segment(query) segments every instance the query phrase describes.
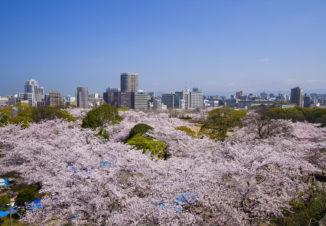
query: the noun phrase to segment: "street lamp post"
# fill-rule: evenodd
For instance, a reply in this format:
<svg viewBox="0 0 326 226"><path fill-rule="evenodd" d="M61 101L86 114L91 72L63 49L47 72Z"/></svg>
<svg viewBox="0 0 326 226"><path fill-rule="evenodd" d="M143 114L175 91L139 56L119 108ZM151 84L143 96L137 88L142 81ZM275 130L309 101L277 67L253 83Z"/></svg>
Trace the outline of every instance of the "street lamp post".
<svg viewBox="0 0 326 226"><path fill-rule="evenodd" d="M12 209L11 211L12 207L11 199L9 203L10 218L10 225L12 226ZM7 194L9 198L10 199L14 196L13 192L10 190L8 190Z"/></svg>

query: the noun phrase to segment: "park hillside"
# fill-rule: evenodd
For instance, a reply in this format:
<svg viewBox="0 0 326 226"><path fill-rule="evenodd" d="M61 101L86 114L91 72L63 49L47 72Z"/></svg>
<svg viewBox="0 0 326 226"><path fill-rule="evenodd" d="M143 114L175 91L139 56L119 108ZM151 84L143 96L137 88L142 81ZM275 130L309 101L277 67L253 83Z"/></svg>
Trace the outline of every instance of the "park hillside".
<svg viewBox="0 0 326 226"><path fill-rule="evenodd" d="M193 109L185 113L176 111L160 112L142 112L105 105L92 109L64 108L44 106L35 107L20 103L7 107L0 111L0 224L33 225L318 225L326 215L326 109L318 108L294 108L288 109L260 106L250 111L236 110L226 107L211 109Z"/></svg>

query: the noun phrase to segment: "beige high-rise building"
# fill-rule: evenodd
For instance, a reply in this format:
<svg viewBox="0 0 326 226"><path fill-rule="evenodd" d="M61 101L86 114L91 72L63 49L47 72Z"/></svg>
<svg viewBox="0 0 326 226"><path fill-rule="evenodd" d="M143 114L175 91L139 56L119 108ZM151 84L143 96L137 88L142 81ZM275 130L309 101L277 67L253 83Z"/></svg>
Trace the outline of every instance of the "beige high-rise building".
<svg viewBox="0 0 326 226"><path fill-rule="evenodd" d="M121 92L137 92L138 90L138 73L121 73Z"/></svg>
<svg viewBox="0 0 326 226"><path fill-rule="evenodd" d="M50 91L48 95L46 95L46 105L53 106L63 106L63 99L60 93L56 91Z"/></svg>

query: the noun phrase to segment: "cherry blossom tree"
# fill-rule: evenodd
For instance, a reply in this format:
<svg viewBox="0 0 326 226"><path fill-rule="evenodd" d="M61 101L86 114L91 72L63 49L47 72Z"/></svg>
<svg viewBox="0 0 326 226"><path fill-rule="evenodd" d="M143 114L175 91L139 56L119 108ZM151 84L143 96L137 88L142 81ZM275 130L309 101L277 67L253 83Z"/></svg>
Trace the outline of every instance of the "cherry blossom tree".
<svg viewBox="0 0 326 226"><path fill-rule="evenodd" d="M43 208L26 212L21 221L37 224L63 223L105 225L128 225L151 224L173 225L177 224L246 225L252 224L258 219L267 219L272 216L282 214L283 209L289 208L289 202L310 186L305 182L309 175L322 172L322 164L312 160L313 155L326 147L326 129L307 123L294 123L287 121L275 121L291 128L285 132L257 139L257 132L251 123L236 131L224 142L214 141L206 137L200 139L192 137L174 128L181 126L192 126L189 122L169 117L167 113L148 113L132 111L118 112L124 119L118 124L103 127L110 135L109 141L96 136L97 131L80 128L81 121L86 112L79 109L69 109L70 113L77 118L77 122L68 122L60 120L46 121L36 124L31 124L29 128L23 129L15 125L8 125L0 129L0 139L3 158L0 158L0 174L16 171L26 183L41 183L42 202ZM167 144L167 151L172 155L166 160L154 159L124 143L132 127L139 123L145 123L154 128L149 135Z"/></svg>

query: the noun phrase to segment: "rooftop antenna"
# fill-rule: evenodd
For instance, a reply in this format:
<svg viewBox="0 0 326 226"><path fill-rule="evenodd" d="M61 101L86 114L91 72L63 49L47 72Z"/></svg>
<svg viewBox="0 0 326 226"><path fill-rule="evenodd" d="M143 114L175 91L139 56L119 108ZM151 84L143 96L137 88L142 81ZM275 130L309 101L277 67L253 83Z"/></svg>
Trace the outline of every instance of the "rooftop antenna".
<svg viewBox="0 0 326 226"><path fill-rule="evenodd" d="M186 80L185 83L185 91L188 89L187 82Z"/></svg>

